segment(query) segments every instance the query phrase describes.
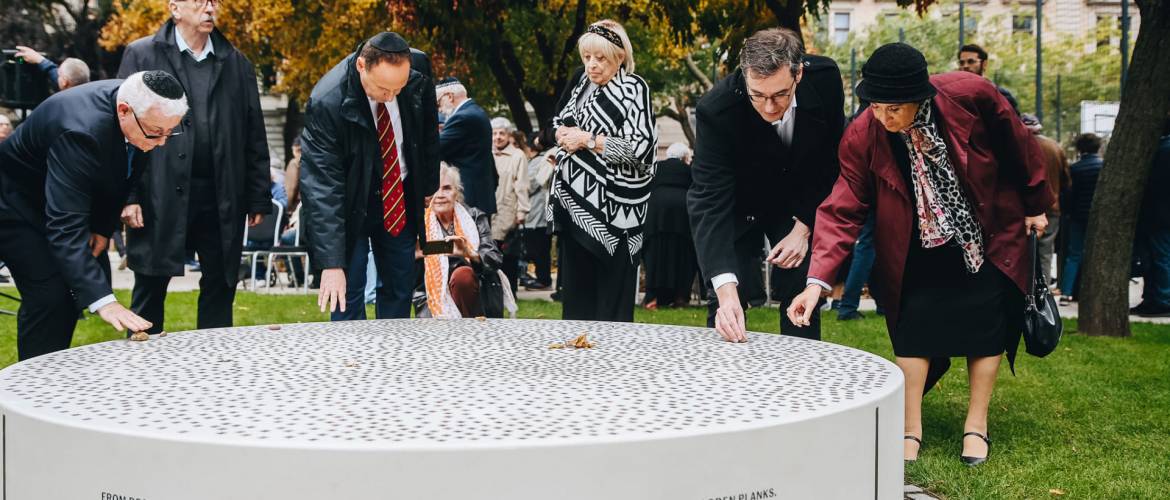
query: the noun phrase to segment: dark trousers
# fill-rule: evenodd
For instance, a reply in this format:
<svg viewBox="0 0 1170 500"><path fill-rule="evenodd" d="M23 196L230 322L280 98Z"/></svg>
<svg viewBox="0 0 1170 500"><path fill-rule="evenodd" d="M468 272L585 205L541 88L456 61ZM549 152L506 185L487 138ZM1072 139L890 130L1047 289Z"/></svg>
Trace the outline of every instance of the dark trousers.
<svg viewBox="0 0 1170 500"><path fill-rule="evenodd" d="M1148 262L1143 271L1143 302L1162 307L1170 307L1170 229L1163 228L1138 231L1137 244L1146 253Z"/></svg>
<svg viewBox="0 0 1170 500"><path fill-rule="evenodd" d="M233 307L237 281L228 277L237 277L238 263L226 263L222 249L222 240L214 193L201 188L191 190L192 196L189 204L186 249L198 255L201 273L200 277L196 329L230 327L233 323ZM135 281L132 293L131 308L134 312L154 324L148 333L154 334L165 331L165 303L170 276L154 276L135 272Z"/></svg>
<svg viewBox="0 0 1170 500"><path fill-rule="evenodd" d="M503 240L495 240L498 247L504 249L504 253L501 265L501 270L508 279L511 291L515 294L517 290L520 273L519 258L521 251L519 249L508 247ZM519 244L519 238L512 238L513 244Z"/></svg>
<svg viewBox="0 0 1170 500"><path fill-rule="evenodd" d="M629 258L621 253L614 257L597 257L575 240L572 235L563 234L559 239L559 259L560 265L558 279L562 288L563 319L632 322L636 284L636 268Z"/></svg>
<svg viewBox="0 0 1170 500"><path fill-rule="evenodd" d="M535 276L538 283L547 286L552 284L551 273L551 236L545 228L535 228L533 229L525 229L524 234L526 258L534 264L536 272Z"/></svg>
<svg viewBox="0 0 1170 500"><path fill-rule="evenodd" d="M18 221L2 221L0 225L0 260L5 262L21 296L21 302L17 316L17 341L18 359L23 360L68 348L78 319L78 308L59 270L58 262L50 253L48 240L42 233L29 224Z"/></svg>
<svg viewBox="0 0 1170 500"><path fill-rule="evenodd" d="M875 216L871 213L861 231L854 247L852 260L847 276L837 316L844 316L848 314L857 312L864 285L868 282L874 261L876 256L873 239L873 233L875 222Z"/></svg>
<svg viewBox="0 0 1170 500"><path fill-rule="evenodd" d="M1084 249L1084 242L1088 223L1070 218L1063 227L1068 236L1063 280L1061 284L1061 291L1064 296L1076 296L1079 282L1078 275Z"/></svg>
<svg viewBox="0 0 1170 500"><path fill-rule="evenodd" d="M793 269L783 269L770 265L771 279L771 296L779 302L780 330L782 334L817 340L821 339L819 310L813 312L808 327L797 327L787 317L786 310L792 299L805 289L807 274L811 259L807 254L801 265ZM748 248L737 245L738 269L736 275L742 284L744 280L760 275L761 260L759 256L762 240L760 245L752 245ZM713 328L715 324L715 315L718 308L718 301L715 295L715 291L708 291L708 309L707 326ZM741 305L746 311L748 307L748 298L741 285L739 294ZM821 299L818 303L818 308L825 301Z"/></svg>
<svg viewBox="0 0 1170 500"><path fill-rule="evenodd" d="M333 311L330 316L331 321L362 320L367 319L364 295L368 254L372 246L374 262L379 281L376 291L375 315L377 319L411 318L411 298L415 285L416 276L415 251L417 244L417 234L414 221L408 212L406 226L398 236L392 236L384 228L379 206L367 209L366 234L360 236L346 270L346 312Z"/></svg>

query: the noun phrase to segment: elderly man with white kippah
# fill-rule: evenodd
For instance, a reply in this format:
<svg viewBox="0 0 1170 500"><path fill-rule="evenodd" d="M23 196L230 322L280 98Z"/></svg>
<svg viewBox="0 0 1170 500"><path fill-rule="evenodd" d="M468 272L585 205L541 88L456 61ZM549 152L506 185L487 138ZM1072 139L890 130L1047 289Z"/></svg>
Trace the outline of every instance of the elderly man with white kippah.
<svg viewBox="0 0 1170 500"><path fill-rule="evenodd" d="M68 348L81 306L85 307L119 330L144 331L153 325L115 301L108 278L95 257L106 252L110 235L117 227L124 200L147 166L148 152L184 132L177 126L189 108L182 86L173 76L159 70L132 74L125 80L103 80L50 96L0 146L0 260L7 263L22 298L17 325L17 347L20 360Z"/></svg>
<svg viewBox="0 0 1170 500"><path fill-rule="evenodd" d="M517 285L519 258L522 254L519 233L530 209L530 200L528 195L527 156L512 144L511 137L515 128L507 118L497 117L491 120L492 129L493 151L498 182L495 193L496 211L491 220L493 238L504 252L503 270L510 282L511 289L515 292Z"/></svg>
<svg viewBox="0 0 1170 500"><path fill-rule="evenodd" d="M439 137L441 160L458 169L461 175L465 191L465 205L479 209L489 215L496 213L494 193L497 183L493 160L492 129L488 115L474 100L468 97L468 91L465 86L452 76L439 81L436 87L436 100L439 111L446 117Z"/></svg>

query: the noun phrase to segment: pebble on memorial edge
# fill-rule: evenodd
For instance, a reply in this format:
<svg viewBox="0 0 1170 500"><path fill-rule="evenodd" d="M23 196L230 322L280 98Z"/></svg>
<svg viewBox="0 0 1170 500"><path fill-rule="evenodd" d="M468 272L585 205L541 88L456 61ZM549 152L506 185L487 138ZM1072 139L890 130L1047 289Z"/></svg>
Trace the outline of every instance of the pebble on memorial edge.
<svg viewBox="0 0 1170 500"><path fill-rule="evenodd" d="M275 331L277 330L281 330L281 326L279 325L270 325L266 328L269 330Z"/></svg>
<svg viewBox="0 0 1170 500"><path fill-rule="evenodd" d="M167 332L163 331L157 336L160 338L166 337L168 335Z"/></svg>
<svg viewBox="0 0 1170 500"><path fill-rule="evenodd" d="M477 321L486 321L486 317L484 316L478 316L474 318Z"/></svg>
<svg viewBox="0 0 1170 500"><path fill-rule="evenodd" d="M145 332L134 332L129 338L130 341L145 341L149 340L149 335Z"/></svg>

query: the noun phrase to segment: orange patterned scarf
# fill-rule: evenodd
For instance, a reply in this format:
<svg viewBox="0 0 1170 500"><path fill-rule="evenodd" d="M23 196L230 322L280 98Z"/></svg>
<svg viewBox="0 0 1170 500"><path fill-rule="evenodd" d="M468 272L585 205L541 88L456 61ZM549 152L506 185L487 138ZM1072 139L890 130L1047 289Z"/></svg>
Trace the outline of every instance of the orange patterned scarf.
<svg viewBox="0 0 1170 500"><path fill-rule="evenodd" d="M432 317L443 319L457 319L462 317L450 294L449 283L449 255L439 254L424 257L424 277L428 308ZM456 236L462 236L474 248L479 248L480 238L476 224L467 209L460 203L455 203L454 232ZM425 232L427 241L435 241L445 239L441 224L432 209L428 207L425 213ZM466 233L464 227L472 228Z"/></svg>

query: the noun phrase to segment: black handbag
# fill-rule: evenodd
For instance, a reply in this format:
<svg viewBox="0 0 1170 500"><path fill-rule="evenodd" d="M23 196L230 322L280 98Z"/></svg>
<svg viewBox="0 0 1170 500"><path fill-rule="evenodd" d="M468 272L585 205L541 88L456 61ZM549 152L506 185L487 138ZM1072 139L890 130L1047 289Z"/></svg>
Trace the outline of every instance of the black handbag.
<svg viewBox="0 0 1170 500"><path fill-rule="evenodd" d="M485 317L492 318L502 318L504 309L503 298L503 287L498 272L485 266L483 270L479 272L480 286L480 299Z"/></svg>
<svg viewBox="0 0 1170 500"><path fill-rule="evenodd" d="M1039 357L1044 357L1054 351L1060 340L1063 329L1063 324L1060 317L1056 300L1052 295L1045 281L1044 273L1039 272L1039 255L1037 234L1033 233L1029 238L1029 244L1033 259L1032 270L1031 289L1025 299L1025 313L1023 335L1027 353Z"/></svg>

